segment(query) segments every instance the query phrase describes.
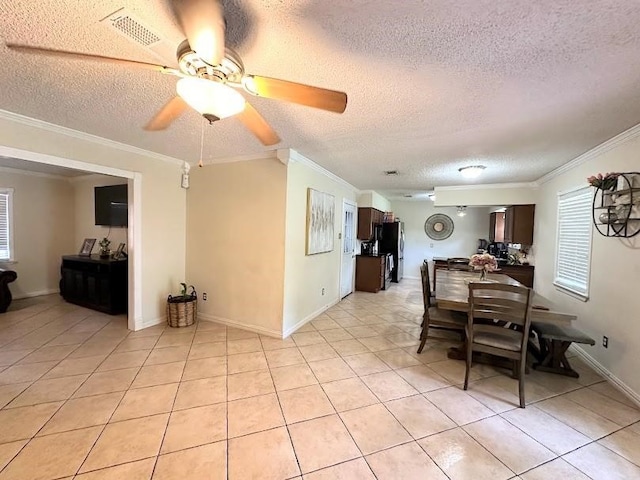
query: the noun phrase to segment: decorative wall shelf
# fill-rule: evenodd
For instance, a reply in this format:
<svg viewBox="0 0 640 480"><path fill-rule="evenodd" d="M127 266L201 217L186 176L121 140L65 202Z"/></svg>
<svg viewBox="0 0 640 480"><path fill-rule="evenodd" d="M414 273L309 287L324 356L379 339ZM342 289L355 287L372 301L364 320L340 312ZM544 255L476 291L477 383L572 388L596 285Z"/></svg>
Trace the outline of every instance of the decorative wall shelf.
<svg viewBox="0 0 640 480"><path fill-rule="evenodd" d="M597 186L593 200L593 223L600 234L604 236L627 238L632 237L640 233L640 172L625 172L619 174L616 186L612 189L603 189Z"/></svg>

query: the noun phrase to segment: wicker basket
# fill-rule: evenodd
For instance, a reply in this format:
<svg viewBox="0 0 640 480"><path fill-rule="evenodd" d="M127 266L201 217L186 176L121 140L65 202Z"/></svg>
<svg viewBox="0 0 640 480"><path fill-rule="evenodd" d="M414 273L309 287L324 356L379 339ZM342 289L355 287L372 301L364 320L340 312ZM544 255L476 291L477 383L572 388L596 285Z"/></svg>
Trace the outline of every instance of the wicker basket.
<svg viewBox="0 0 640 480"><path fill-rule="evenodd" d="M169 295L167 302L166 312L167 322L170 327L185 327L193 324L197 315L197 296L194 291L191 295L173 297Z"/></svg>

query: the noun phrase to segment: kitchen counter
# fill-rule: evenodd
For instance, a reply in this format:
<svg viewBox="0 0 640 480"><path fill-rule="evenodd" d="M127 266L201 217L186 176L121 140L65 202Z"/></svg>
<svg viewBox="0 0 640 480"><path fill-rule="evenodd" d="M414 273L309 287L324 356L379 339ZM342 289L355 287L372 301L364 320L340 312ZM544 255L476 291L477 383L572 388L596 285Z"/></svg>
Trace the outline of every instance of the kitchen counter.
<svg viewBox="0 0 640 480"><path fill-rule="evenodd" d="M535 266L528 264L513 264L509 265L506 259L496 259L498 260L499 268L502 268L503 266L516 267L527 267L532 268ZM431 259L435 262L447 264L448 257L434 257ZM471 258L469 257L455 257L458 258Z"/></svg>
<svg viewBox="0 0 640 480"><path fill-rule="evenodd" d="M529 288L533 288L534 280L534 266L532 265L516 264L510 265L506 263L506 259L499 259L499 265L500 273L506 274ZM447 257L433 257L434 265L434 290L437 280L437 269L447 269Z"/></svg>

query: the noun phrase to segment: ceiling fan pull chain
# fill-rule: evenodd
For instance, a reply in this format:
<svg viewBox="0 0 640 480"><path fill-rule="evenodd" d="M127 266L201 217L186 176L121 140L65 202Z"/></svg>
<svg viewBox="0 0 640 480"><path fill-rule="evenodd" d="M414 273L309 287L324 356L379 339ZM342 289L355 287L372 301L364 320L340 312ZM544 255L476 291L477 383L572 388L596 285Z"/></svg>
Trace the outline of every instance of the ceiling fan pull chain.
<svg viewBox="0 0 640 480"><path fill-rule="evenodd" d="M203 116L201 123L201 138L200 153L200 157L198 165L199 167L203 167L203 156L204 136L204 131L205 119Z"/></svg>

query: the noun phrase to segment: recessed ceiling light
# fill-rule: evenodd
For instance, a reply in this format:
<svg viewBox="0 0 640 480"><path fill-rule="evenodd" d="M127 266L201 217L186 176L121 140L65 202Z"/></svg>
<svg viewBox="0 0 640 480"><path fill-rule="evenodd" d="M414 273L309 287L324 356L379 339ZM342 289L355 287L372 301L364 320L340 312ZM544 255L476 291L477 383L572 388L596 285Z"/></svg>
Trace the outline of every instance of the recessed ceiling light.
<svg viewBox="0 0 640 480"><path fill-rule="evenodd" d="M457 215L460 217L462 217L466 215L466 206L458 206L457 209Z"/></svg>
<svg viewBox="0 0 640 480"><path fill-rule="evenodd" d="M466 178L477 178L483 171L486 167L482 165L473 165L475 166L471 166L463 167L458 169L461 174Z"/></svg>

